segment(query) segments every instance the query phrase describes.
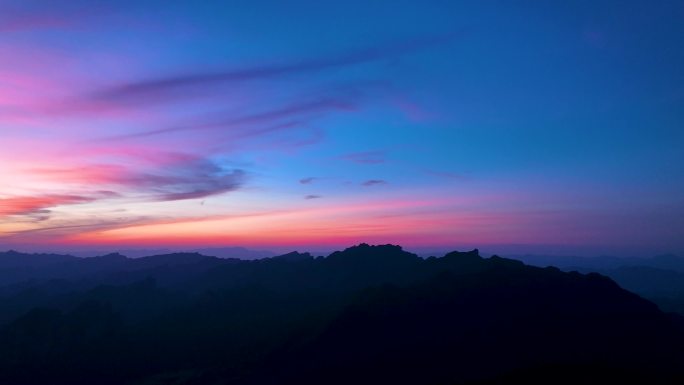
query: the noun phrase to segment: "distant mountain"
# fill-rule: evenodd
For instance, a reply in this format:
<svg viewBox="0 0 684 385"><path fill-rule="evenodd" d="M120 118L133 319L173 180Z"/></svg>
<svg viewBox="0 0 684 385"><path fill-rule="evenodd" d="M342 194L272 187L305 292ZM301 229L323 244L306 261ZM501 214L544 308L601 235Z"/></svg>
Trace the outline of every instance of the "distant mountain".
<svg viewBox="0 0 684 385"><path fill-rule="evenodd" d="M538 266L556 266L566 271L577 271L585 273L596 272L608 276L614 280L622 287L655 302L663 311L676 312L684 315L684 257L669 254L652 257L637 258L603 257L561 257L539 256L525 256L519 257L526 262Z"/></svg>
<svg viewBox="0 0 684 385"><path fill-rule="evenodd" d="M129 259L117 254L88 259L68 258L50 266L60 272L62 278L43 278L45 273L2 287L0 298L0 384L186 384L190 385L321 384L526 384L537 383L666 384L684 381L684 321L678 316L661 312L653 303L623 289L606 276L527 266L519 261L497 257L482 258L477 251L449 253L440 258L421 258L394 245L371 246L363 244L322 257L296 252L272 258L249 261L216 258L192 252ZM79 271L74 276L66 273L67 269Z"/></svg>
<svg viewBox="0 0 684 385"><path fill-rule="evenodd" d="M108 254L103 256L86 258L80 258L68 255L50 254L29 254L9 251L0 254L0 290L9 285L31 280L66 279L103 279L103 275L111 278L123 272L130 272L170 266L194 264L202 262L211 263L219 263L218 258L205 256L197 253L173 253L160 256L156 255L138 258L128 258L118 253Z"/></svg>
<svg viewBox="0 0 684 385"><path fill-rule="evenodd" d="M616 281L619 285L648 299L654 302L664 311L675 312L684 315L684 272L676 270L670 270L645 266L623 266L618 268L596 269L577 267L571 269L583 272L597 272L607 276Z"/></svg>
<svg viewBox="0 0 684 385"><path fill-rule="evenodd" d="M69 255L55 254L48 254L42 253L30 254L22 253L14 250L10 250L5 252L0 252L0 269L17 268L26 268L50 266L65 262L71 261L75 258Z"/></svg>
<svg viewBox="0 0 684 385"><path fill-rule="evenodd" d="M213 248L194 248L172 249L163 248L153 249L133 249L127 248L119 249L117 252L131 258L139 258L154 255L159 255L177 253L181 252L196 253L222 258L233 258L249 260L267 258L277 255L274 252L265 250L253 250L241 247L215 247ZM103 255L108 253L108 251L86 250L84 251L75 251L68 253L71 255L84 258L93 257Z"/></svg>
<svg viewBox="0 0 684 385"><path fill-rule="evenodd" d="M274 257L272 257L280 260L295 261L306 261L310 260L314 258L309 252L301 253L295 251L286 254Z"/></svg>
<svg viewBox="0 0 684 385"><path fill-rule="evenodd" d="M555 266L564 269L579 267L586 269L612 269L631 266L640 266L684 272L684 257L671 254L665 254L652 257L620 257L608 256L586 257L564 256L526 255L510 255L511 258L517 259L534 266Z"/></svg>

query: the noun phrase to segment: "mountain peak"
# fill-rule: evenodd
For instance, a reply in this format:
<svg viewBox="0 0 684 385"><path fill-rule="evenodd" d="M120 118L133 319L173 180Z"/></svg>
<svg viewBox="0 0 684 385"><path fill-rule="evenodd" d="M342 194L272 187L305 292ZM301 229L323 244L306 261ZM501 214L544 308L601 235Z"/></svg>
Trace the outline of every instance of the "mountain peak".
<svg viewBox="0 0 684 385"><path fill-rule="evenodd" d="M313 257L309 252L299 253L298 251L294 251L289 253L273 257L274 259L292 261L298 261L309 260L313 259Z"/></svg>
<svg viewBox="0 0 684 385"><path fill-rule="evenodd" d="M480 256L478 248L472 250L463 252L457 251L453 251L448 253L443 257L446 258L453 258L473 260L479 260L484 259Z"/></svg>
<svg viewBox="0 0 684 385"><path fill-rule="evenodd" d="M362 260L366 261L375 260L393 262L400 260L415 260L419 258L417 255L404 251L401 246L389 244L381 245L370 245L366 243L362 243L358 245L350 247L342 251L336 251L329 255L326 259L331 261L344 260Z"/></svg>
<svg viewBox="0 0 684 385"><path fill-rule="evenodd" d="M127 257L123 255L118 252L114 252L108 254L96 257L96 258L105 259L127 259Z"/></svg>

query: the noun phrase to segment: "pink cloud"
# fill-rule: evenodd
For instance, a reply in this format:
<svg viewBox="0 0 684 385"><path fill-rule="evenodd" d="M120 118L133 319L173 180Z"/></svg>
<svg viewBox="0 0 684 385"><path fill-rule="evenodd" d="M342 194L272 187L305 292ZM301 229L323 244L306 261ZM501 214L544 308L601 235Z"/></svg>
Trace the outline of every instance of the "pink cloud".
<svg viewBox="0 0 684 385"><path fill-rule="evenodd" d="M363 182L362 185L367 187L379 185L387 184L388 182L384 180L374 179L370 180L368 180Z"/></svg>
<svg viewBox="0 0 684 385"><path fill-rule="evenodd" d="M0 199L0 217L19 215L28 215L40 213L46 213L46 210L52 207L64 205L78 204L92 202L95 198L75 195L44 195L42 196L20 196Z"/></svg>
<svg viewBox="0 0 684 385"><path fill-rule="evenodd" d="M160 161L148 171L130 168L119 165L87 165L71 168L42 168L30 170L35 175L50 180L58 181L63 184L68 183L85 185L90 187L97 186L117 186L134 195L153 200L168 201L200 198L236 190L241 187L246 177L245 172L238 169L229 170L208 159L187 154L172 154L164 154L154 160Z"/></svg>

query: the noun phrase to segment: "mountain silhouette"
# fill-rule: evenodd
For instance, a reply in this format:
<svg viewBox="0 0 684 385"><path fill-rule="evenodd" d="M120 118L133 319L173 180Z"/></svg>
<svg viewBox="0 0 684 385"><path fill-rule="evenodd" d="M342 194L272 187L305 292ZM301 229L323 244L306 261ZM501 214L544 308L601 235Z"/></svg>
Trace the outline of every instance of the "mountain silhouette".
<svg viewBox="0 0 684 385"><path fill-rule="evenodd" d="M566 271L577 271L585 273L596 272L609 277L617 282L620 286L654 302L664 311L675 312L684 315L684 258L670 254L665 254L647 258L621 257L565 257L525 256L521 257L528 263L539 266L555 265Z"/></svg>
<svg viewBox="0 0 684 385"><path fill-rule="evenodd" d="M252 261L216 258L194 253L179 253L132 259L116 254L84 259L61 256L39 269L34 262L24 280L0 284L0 383L5 384L337 384L461 384L600 383L669 384L684 381L684 322L680 316L661 312L656 305L626 290L605 276L529 266L519 261L498 257L482 258L476 250L423 259L395 245L359 245L321 257L298 252Z"/></svg>
<svg viewBox="0 0 684 385"><path fill-rule="evenodd" d="M622 267L641 266L675 271L684 272L684 257L679 256L672 254L662 254L651 257L621 257L609 256L587 257L565 256L525 255L512 255L511 258L519 259L529 264L537 266L555 266L563 269L580 268L597 270L614 269Z"/></svg>

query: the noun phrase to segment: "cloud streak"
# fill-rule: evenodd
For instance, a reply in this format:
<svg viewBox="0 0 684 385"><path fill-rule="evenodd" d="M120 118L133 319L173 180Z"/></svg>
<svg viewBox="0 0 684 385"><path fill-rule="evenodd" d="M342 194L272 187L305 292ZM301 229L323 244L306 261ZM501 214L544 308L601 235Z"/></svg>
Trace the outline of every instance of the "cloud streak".
<svg viewBox="0 0 684 385"><path fill-rule="evenodd" d="M355 109L355 103L332 99L323 99L302 103L294 104L279 108L236 117L230 115L207 121L134 133L106 139L133 139L185 131L210 130L220 131L233 138L243 138L260 135L264 135L274 131L299 127L313 115L338 111L349 111Z"/></svg>
<svg viewBox="0 0 684 385"><path fill-rule="evenodd" d="M319 179L320 178L314 177L306 177L308 178L303 178L299 180L299 183L302 184L310 184Z"/></svg>
<svg viewBox="0 0 684 385"><path fill-rule="evenodd" d="M343 159L352 162L360 164L380 164L385 162L385 153L382 151L369 151L367 152L359 152L347 154L341 157Z"/></svg>
<svg viewBox="0 0 684 385"><path fill-rule="evenodd" d="M61 195L53 194L51 195L25 196L19 196L4 198L0 198L0 218L11 216L31 216L38 220L43 220L48 218L50 213L49 209L57 206L79 204L91 202L96 198L86 196L74 195Z"/></svg>
<svg viewBox="0 0 684 385"><path fill-rule="evenodd" d="M38 169L33 172L48 178L79 185L100 186L108 187L115 186L123 190L129 195L141 196L148 200L163 201L171 201L202 198L239 189L244 183L246 179L246 171L239 169L228 169L207 158L184 154L176 154L164 158L166 162L156 165L155 169L147 172L133 170L120 165L91 165L77 168L57 169ZM117 193L109 192L110 196Z"/></svg>
<svg viewBox="0 0 684 385"><path fill-rule="evenodd" d="M369 187L374 186L387 184L388 182L384 180L376 179L370 179L372 180L368 180L362 183L362 186Z"/></svg>
<svg viewBox="0 0 684 385"><path fill-rule="evenodd" d="M329 55L318 53L312 57L209 71L195 65L195 60L153 63L177 57L176 50L132 58L129 51L148 46L133 44L122 51L117 40L104 49L80 48L78 40L64 43L74 53L52 49L49 39L38 45L26 45L24 37L60 30L53 38L74 37L94 29L93 40L121 35L114 27L96 31L94 20L76 20L86 14L116 22L124 19L82 0L76 0L63 9L54 3L43 0L16 1L21 12L0 14L0 30L15 40L0 45L0 83L7 85L0 92L0 128L5 149L0 156L0 224L3 242L18 239L73 240L84 234L121 231L132 226L173 226L180 220L190 221L181 228L217 214L208 210L234 210L241 218L224 218L226 222L251 220L250 212L266 208L273 202L263 197L264 191L277 196L279 171L292 183L292 175L307 175L300 170L284 170L292 165L279 157L303 154L303 148L337 136L335 119L342 115L363 114L376 102L387 106L391 84L378 71L399 58L451 42L456 34L412 39ZM257 196L241 202L217 198L215 204L201 205L201 200L245 189L252 175L262 176L263 185L252 186ZM304 192L293 211L335 203L324 182L317 193ZM384 152L351 153L347 160L362 164L384 163ZM170 68L185 68L180 74L149 78L143 74L153 68L156 74L172 74ZM352 148L324 151L331 157L358 149ZM320 182L317 176L300 179L302 185ZM326 161L318 155L305 155L306 161ZM222 58L215 57L205 61L209 66ZM126 1L125 13L137 2ZM197 218L187 219L189 209ZM307 202L325 197L325 202ZM273 170L279 163L285 168Z"/></svg>
<svg viewBox="0 0 684 385"><path fill-rule="evenodd" d="M130 8L137 3L129 0L119 0L116 4L104 1L71 0L64 2L59 2L47 0L3 0L0 18L0 32L16 32L50 30L69 30L82 25L93 25L110 15L125 8Z"/></svg>
<svg viewBox="0 0 684 385"><path fill-rule="evenodd" d="M124 103L136 101L149 101L160 100L154 98L177 97L179 92L184 93L199 87L213 87L219 85L223 86L248 81L280 78L288 76L316 73L325 70L364 64L394 58L454 41L462 33L455 33L412 39L401 42L372 47L334 56L302 60L294 62L250 67L212 72L194 72L165 77L142 80L112 87L91 94L92 99L120 103Z"/></svg>

